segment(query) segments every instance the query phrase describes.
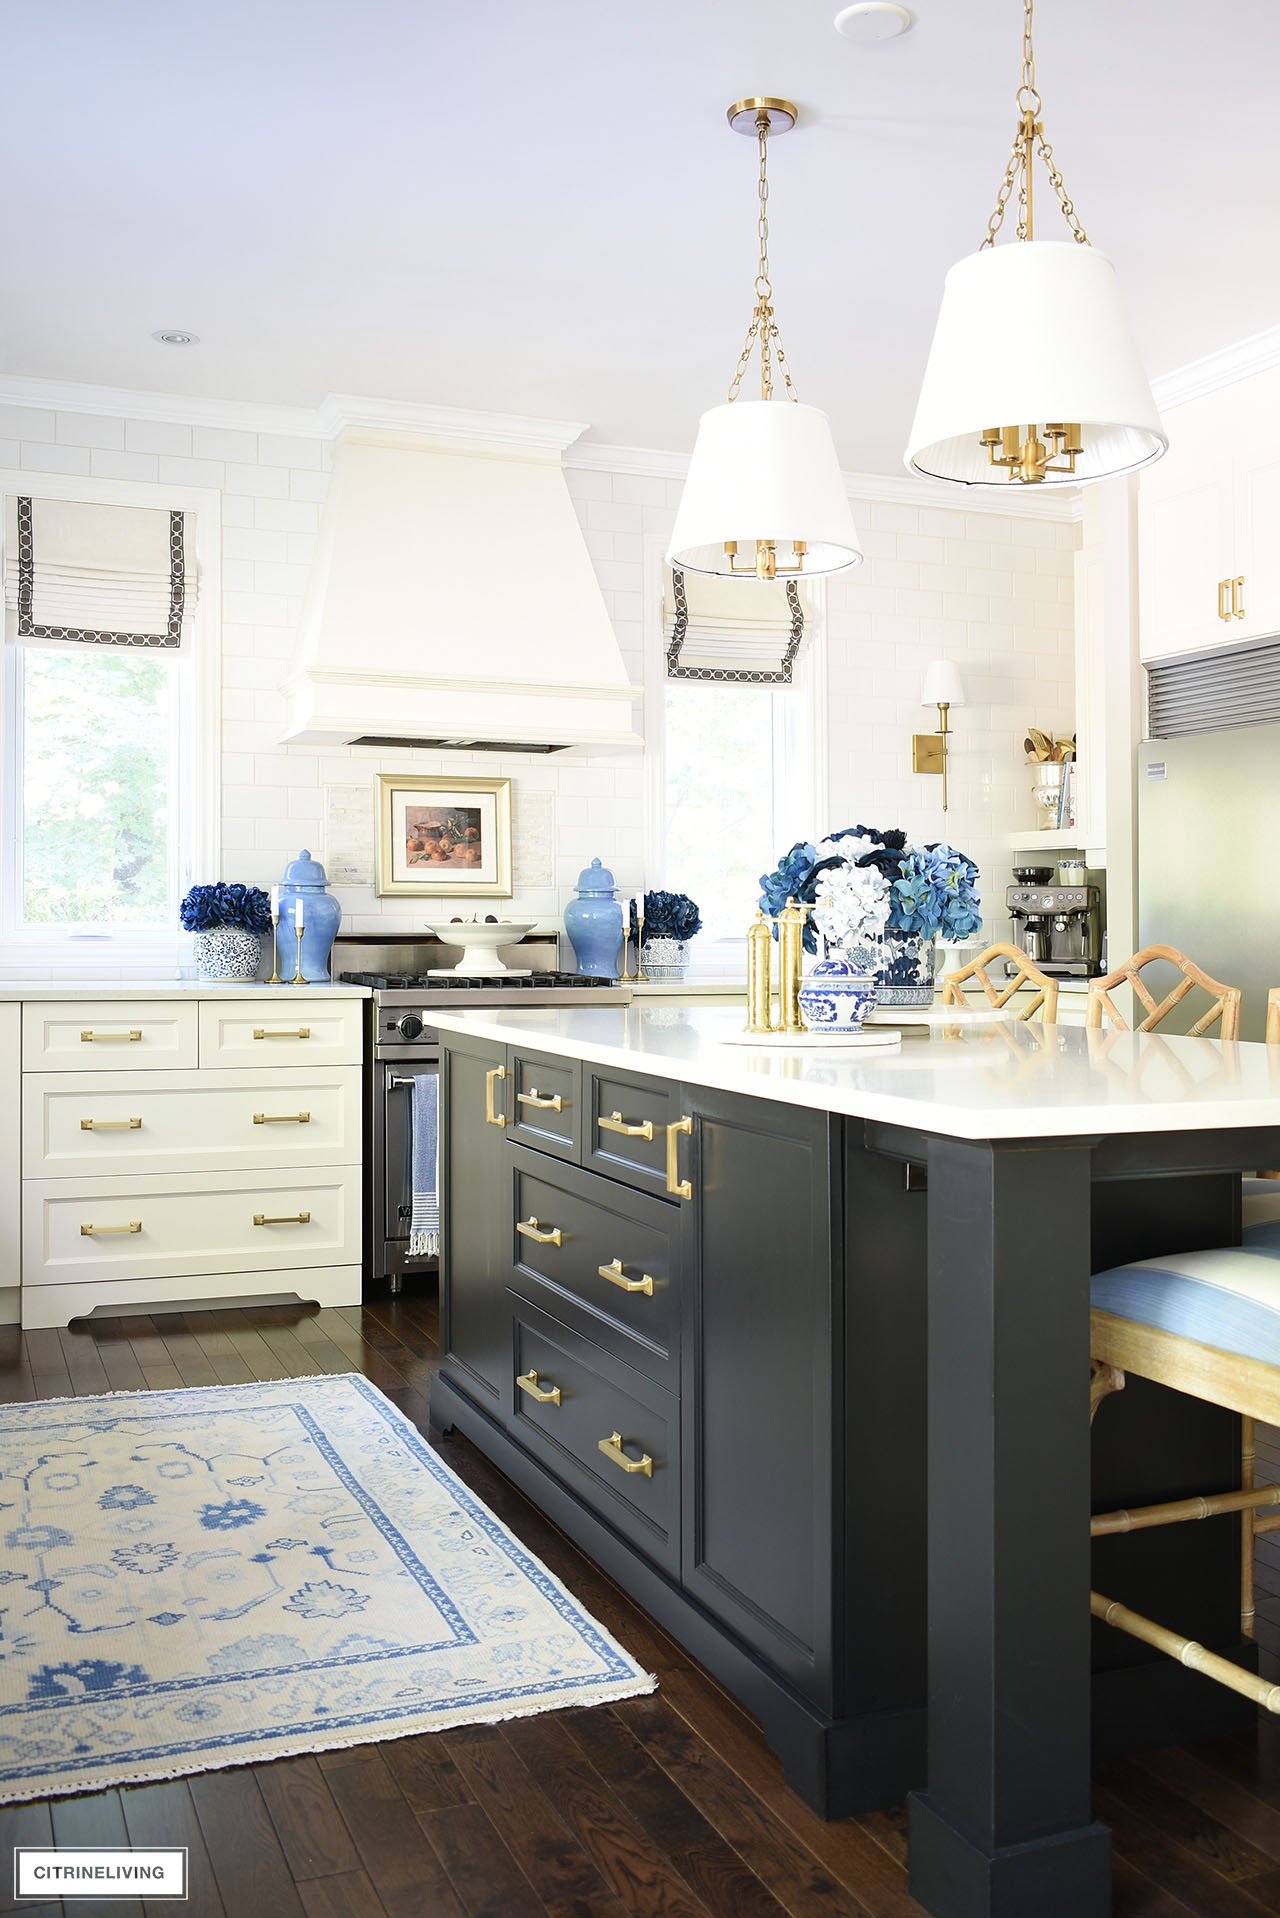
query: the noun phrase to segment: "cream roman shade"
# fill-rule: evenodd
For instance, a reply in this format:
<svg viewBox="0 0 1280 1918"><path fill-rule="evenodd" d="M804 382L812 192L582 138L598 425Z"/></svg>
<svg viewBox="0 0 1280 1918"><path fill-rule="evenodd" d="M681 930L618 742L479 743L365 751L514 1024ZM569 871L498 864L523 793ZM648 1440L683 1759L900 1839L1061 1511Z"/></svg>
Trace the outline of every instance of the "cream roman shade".
<svg viewBox="0 0 1280 1918"><path fill-rule="evenodd" d="M666 675L671 679L782 686L789 685L805 632L806 603L796 580L732 580L718 576L667 569L664 576L663 616L667 638Z"/></svg>
<svg viewBox="0 0 1280 1918"><path fill-rule="evenodd" d="M176 650L189 633L194 604L194 579L187 574L183 512L18 495L5 496L4 589L5 637L20 644L53 645L76 643Z"/></svg>

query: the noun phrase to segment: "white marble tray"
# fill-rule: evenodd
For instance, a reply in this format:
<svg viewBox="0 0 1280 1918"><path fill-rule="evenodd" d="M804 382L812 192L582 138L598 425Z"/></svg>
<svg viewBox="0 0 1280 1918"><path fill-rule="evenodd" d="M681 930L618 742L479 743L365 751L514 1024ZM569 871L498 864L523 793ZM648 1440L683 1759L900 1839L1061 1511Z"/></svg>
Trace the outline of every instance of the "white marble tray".
<svg viewBox="0 0 1280 1918"><path fill-rule="evenodd" d="M1010 1007L996 1007L986 1003L960 1007L935 1004L926 1008L908 1008L876 1005L866 1015L865 1024L883 1028L901 1027L976 1026L1012 1020L1016 1016Z"/></svg>
<svg viewBox="0 0 1280 1918"><path fill-rule="evenodd" d="M870 1033L864 1030L841 1032L807 1030L800 1032L778 1032L771 1035L738 1031L715 1035L721 1043L757 1048L791 1050L827 1050L853 1048L890 1049L901 1044L901 1032L886 1030Z"/></svg>

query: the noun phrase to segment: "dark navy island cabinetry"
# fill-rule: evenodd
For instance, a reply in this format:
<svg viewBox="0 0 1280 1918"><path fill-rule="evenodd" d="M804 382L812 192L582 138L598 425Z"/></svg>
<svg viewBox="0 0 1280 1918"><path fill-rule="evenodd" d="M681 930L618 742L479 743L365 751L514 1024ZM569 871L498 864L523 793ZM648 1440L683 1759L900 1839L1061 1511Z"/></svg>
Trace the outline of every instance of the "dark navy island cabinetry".
<svg viewBox="0 0 1280 1918"><path fill-rule="evenodd" d="M838 1116L441 1033L442 1369L432 1396L434 1429L461 1429L757 1715L797 1791L827 1817L900 1801L924 1773L924 1203L897 1162L849 1150ZM860 1219L856 1253L845 1241L844 1218L852 1202Z"/></svg>

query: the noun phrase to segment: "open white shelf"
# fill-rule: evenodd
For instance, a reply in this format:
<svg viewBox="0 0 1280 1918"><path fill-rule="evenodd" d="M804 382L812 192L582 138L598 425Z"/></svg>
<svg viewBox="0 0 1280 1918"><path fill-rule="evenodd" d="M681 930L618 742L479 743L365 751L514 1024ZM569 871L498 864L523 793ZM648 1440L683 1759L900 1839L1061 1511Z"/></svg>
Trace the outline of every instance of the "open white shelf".
<svg viewBox="0 0 1280 1918"><path fill-rule="evenodd" d="M1033 850L1037 848L1047 852L1055 852L1065 850L1084 850L1085 842L1077 828L1043 830L1033 826L1023 831L1008 835L1007 844L1014 850Z"/></svg>

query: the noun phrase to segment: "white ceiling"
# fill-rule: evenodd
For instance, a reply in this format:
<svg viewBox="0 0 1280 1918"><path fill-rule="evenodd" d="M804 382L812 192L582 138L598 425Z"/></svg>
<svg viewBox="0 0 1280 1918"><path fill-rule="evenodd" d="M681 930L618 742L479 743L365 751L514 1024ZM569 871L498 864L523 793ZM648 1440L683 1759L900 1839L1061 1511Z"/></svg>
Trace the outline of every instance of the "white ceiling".
<svg viewBox="0 0 1280 1918"><path fill-rule="evenodd" d="M190 0L0 0L0 70L7 74L0 140L0 373L308 406L335 391L587 420L596 440L687 450L700 409L721 399L748 319L754 263L754 148L723 121L730 99L761 90L796 98L803 121L772 153L773 264L779 312L800 395L830 411L846 468L897 472L946 267L980 242L1012 139L1021 21L1019 0L917 0L918 26L906 38L864 51L833 33L834 0ZM1269 0L1040 0L1036 35L1047 132L1091 238L1115 259L1149 371L1158 375L1280 321L1280 261L1273 210L1280 155L1280 4ZM153 344L153 329L191 327L203 344L183 351ZM1057 238L1043 191L1037 232Z"/></svg>

